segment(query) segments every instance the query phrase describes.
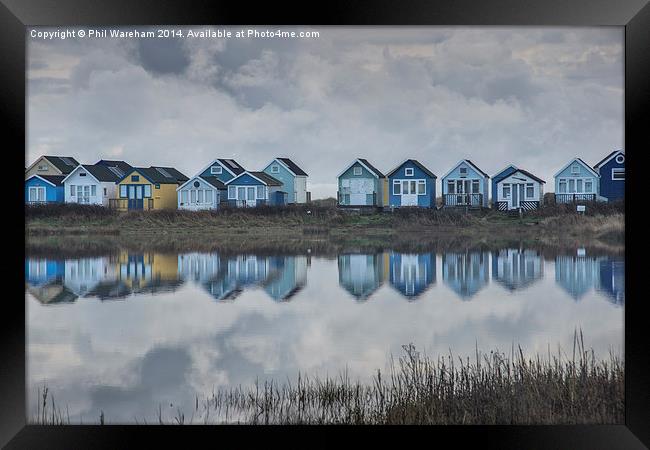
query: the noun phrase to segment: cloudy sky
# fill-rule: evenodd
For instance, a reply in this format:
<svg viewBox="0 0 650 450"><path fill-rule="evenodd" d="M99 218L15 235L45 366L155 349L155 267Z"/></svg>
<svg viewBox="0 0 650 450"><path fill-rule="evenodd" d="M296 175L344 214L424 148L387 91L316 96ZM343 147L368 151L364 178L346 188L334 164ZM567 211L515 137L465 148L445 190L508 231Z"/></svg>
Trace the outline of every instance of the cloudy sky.
<svg viewBox="0 0 650 450"><path fill-rule="evenodd" d="M535 27L317 27L320 37L298 39L263 38L43 39L28 37L28 120L27 165L43 154L73 156L83 163L93 163L100 159L123 159L135 166L173 166L191 176L217 157L234 158L249 170L261 170L274 156L289 156L308 173L313 199L336 195L336 175L357 156L365 158L386 173L407 157L418 159L440 177L462 158L469 158L491 175L511 162L547 180L547 191L552 191L552 175L576 155L593 165L612 150L624 147L624 35L622 27L577 28ZM303 31L306 27L281 29Z"/></svg>

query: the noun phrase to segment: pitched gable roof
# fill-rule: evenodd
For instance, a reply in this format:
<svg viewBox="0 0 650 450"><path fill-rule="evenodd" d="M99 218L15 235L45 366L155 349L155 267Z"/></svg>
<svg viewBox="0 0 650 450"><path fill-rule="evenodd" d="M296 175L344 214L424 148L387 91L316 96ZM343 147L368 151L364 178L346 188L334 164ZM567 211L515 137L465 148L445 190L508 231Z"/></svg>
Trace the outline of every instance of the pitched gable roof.
<svg viewBox="0 0 650 450"><path fill-rule="evenodd" d="M96 162L95 165L100 165L108 167L114 167L118 168L121 172L125 173L131 169L132 169L132 166L124 161L118 160L103 160L103 159Z"/></svg>
<svg viewBox="0 0 650 450"><path fill-rule="evenodd" d="M603 159L595 165L594 164L594 168L598 169L601 166L605 164L610 160L619 154L625 155L625 153L621 150L615 150L609 154Z"/></svg>
<svg viewBox="0 0 650 450"><path fill-rule="evenodd" d="M187 177L175 169L166 167L159 167L153 166L148 168L140 167L134 167L118 180L118 182L123 180L136 171L139 173L152 183L159 184L179 184L188 181ZM170 175L166 177L165 172Z"/></svg>
<svg viewBox="0 0 650 450"><path fill-rule="evenodd" d="M248 172L255 177L256 177L265 183L270 186L282 186L282 182L281 182L275 178L269 175L264 172Z"/></svg>
<svg viewBox="0 0 650 450"><path fill-rule="evenodd" d="M216 177L214 176L203 176L199 178L201 178L214 187L218 189L226 189L226 187L224 183Z"/></svg>
<svg viewBox="0 0 650 450"><path fill-rule="evenodd" d="M431 177L433 178L437 178L438 177L434 174L418 161L413 159L407 159L386 175L388 177L392 176L395 172L399 170L402 166L408 162L410 162L415 165L426 174Z"/></svg>
<svg viewBox="0 0 650 450"><path fill-rule="evenodd" d="M504 179L513 175L517 173L518 172L541 183L545 184L545 181L529 172L523 169L518 168L513 172L507 176L502 179ZM500 183L503 180L499 180Z"/></svg>
<svg viewBox="0 0 650 450"><path fill-rule="evenodd" d="M217 189L226 189L225 184L215 176L205 176L195 175L187 180L187 181L179 185L176 190L178 191L182 189L194 180L201 180L209 184Z"/></svg>
<svg viewBox="0 0 650 450"><path fill-rule="evenodd" d="M300 176L308 176L306 172L305 172L290 159L288 158L277 158L277 160L278 160L285 164L290 171L295 175Z"/></svg>
<svg viewBox="0 0 650 450"><path fill-rule="evenodd" d="M572 164L575 162L579 162L582 165L589 171L597 177L600 177L600 175L579 157L576 157L572 159L564 166L554 175L554 179L556 177L567 168Z"/></svg>
<svg viewBox="0 0 650 450"><path fill-rule="evenodd" d="M42 157L45 158L64 174L69 174L75 167L79 165L78 161L71 157L66 157L46 155Z"/></svg>
<svg viewBox="0 0 650 450"><path fill-rule="evenodd" d="M361 162L365 165L380 178L384 178L384 174L373 166L365 159L358 158L360 159L357 160Z"/></svg>
<svg viewBox="0 0 650 450"><path fill-rule="evenodd" d="M258 172L246 171L227 181L224 185L229 185L234 182L239 178L247 174L252 177L269 186L282 186L281 182L275 178L269 175L264 172Z"/></svg>
<svg viewBox="0 0 650 450"><path fill-rule="evenodd" d="M469 165L476 171L484 177L486 178L490 178L490 176L479 168L473 162L468 159L464 159L460 161L449 170L442 178L444 179L460 165L463 163L465 163Z"/></svg>
<svg viewBox="0 0 650 450"><path fill-rule="evenodd" d="M25 181L27 181L33 178L38 178L43 180L54 186L61 186L63 185L63 181L66 177L66 175L45 175L35 174L26 179Z"/></svg>
<svg viewBox="0 0 650 450"><path fill-rule="evenodd" d="M494 175L493 174L492 179L498 181L502 178L504 178L510 174L517 170L517 166L513 165L515 164L510 164L504 168ZM511 170L509 169L513 169L507 174L504 174L505 172Z"/></svg>
<svg viewBox="0 0 650 450"><path fill-rule="evenodd" d="M120 178L119 173L121 172L116 173L108 167L100 165L82 165L82 167L92 174L98 181L103 182L117 182Z"/></svg>

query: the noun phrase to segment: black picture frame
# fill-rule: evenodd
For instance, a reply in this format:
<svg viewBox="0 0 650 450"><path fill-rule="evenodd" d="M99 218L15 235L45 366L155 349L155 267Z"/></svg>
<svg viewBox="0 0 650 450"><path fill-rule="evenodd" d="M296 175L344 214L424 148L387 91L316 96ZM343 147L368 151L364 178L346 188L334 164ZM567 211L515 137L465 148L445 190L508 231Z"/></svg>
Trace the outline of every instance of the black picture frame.
<svg viewBox="0 0 650 450"><path fill-rule="evenodd" d="M170 444L173 438L181 437L180 446L195 437L210 438L217 446L226 434L234 432L248 440L270 432L282 446L281 438L291 438L292 446L311 446L318 432L318 444L344 442L340 435L358 435L370 446L371 441L405 443L416 437L434 444L449 439L455 447L471 445L492 448L638 449L650 447L650 378L648 370L650 351L642 307L643 301L640 260L640 221L635 218L643 212L640 172L643 150L647 147L646 114L650 101L650 8L647 0L489 0L463 0L391 2L384 0L332 1L299 5L268 2L252 5L246 2L168 1L32 0L0 0L0 52L2 59L0 70L0 109L5 144L4 155L11 163L6 172L13 194L5 196L6 217L21 218L23 181L15 165L19 164L21 149L25 149L26 67L26 27L40 25L62 26L87 25L221 24L406 25L534 25L587 26L616 25L625 27L625 147L627 160L626 199L626 280L628 296L625 307L625 425L392 427L333 428L311 427L298 429L307 441L298 440L295 427L232 427L44 426L26 425L25 384L25 305L19 299L24 291L22 265L24 261L24 240L24 222L12 219L6 226L18 236L4 240L15 246L5 268L12 290L5 290L2 314L0 373L0 443L8 448L129 448L133 439L150 441L154 437Z"/></svg>

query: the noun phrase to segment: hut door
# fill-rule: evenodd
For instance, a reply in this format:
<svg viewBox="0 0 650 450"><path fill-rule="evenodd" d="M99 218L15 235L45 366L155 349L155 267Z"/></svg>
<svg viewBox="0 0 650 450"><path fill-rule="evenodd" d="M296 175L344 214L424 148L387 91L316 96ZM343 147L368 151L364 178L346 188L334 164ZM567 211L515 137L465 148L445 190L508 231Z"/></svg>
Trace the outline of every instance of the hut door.
<svg viewBox="0 0 650 450"><path fill-rule="evenodd" d="M513 184L512 186L511 207L511 208L515 209L519 207L519 184Z"/></svg>

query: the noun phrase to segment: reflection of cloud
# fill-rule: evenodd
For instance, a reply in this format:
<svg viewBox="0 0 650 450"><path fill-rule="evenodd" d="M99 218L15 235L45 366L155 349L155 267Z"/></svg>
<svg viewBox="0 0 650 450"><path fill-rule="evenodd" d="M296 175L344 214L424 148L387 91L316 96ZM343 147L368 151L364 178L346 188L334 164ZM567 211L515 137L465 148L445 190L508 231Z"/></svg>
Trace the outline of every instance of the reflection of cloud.
<svg viewBox="0 0 650 450"><path fill-rule="evenodd" d="M85 423L96 421L101 409L109 421L132 422L135 417L156 421L158 404L162 404L164 416L171 419L179 405L188 418L197 392L200 399L220 387L235 387L270 378L282 382L300 373L336 376L347 367L352 378L371 376L376 368L384 369L389 355L401 356L401 345L410 342L430 354L472 355L477 341L480 348L509 350L512 343L520 343L525 351L546 353L548 344L570 348L575 327L580 326L597 355L606 355L610 347L622 349L623 308L614 307L593 289L579 302L570 301L555 282L554 264L549 262L543 278L522 291L507 295L497 283L488 284L475 294L475 301L465 303L443 284L432 284L417 302L405 302L401 293L387 285L375 289L370 302L355 303L339 283L338 261L312 257L306 285L291 302L280 304L272 301L263 289L245 289L236 302L216 303L199 283L186 282L174 291L123 302L102 302L91 299L57 308L44 307L28 295L27 314L28 404L35 405L36 388L46 381L59 405L68 404L73 422L82 412ZM435 271L439 280L443 273L442 255L436 255Z"/></svg>
<svg viewBox="0 0 650 450"><path fill-rule="evenodd" d="M508 161L536 168L542 178L551 179L554 172L577 147L587 161L594 161L623 144L623 28L384 27L370 28L321 27L319 39L228 39L80 40L28 41L28 163L36 159L43 148L87 161L98 160L120 145L125 149L121 157L135 165L147 165L156 160L193 174L214 157L217 148L253 169L279 153L294 158L309 174L314 199L333 195L334 178L351 154L369 158L382 171L395 165L395 149L408 149L409 156L420 160L438 174L469 154L488 173L496 172ZM53 135L62 136L59 144L44 144ZM192 158L182 158L179 149L192 153Z"/></svg>

